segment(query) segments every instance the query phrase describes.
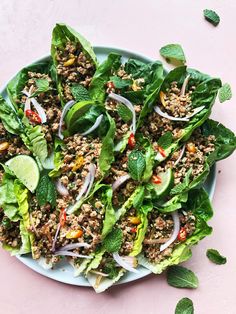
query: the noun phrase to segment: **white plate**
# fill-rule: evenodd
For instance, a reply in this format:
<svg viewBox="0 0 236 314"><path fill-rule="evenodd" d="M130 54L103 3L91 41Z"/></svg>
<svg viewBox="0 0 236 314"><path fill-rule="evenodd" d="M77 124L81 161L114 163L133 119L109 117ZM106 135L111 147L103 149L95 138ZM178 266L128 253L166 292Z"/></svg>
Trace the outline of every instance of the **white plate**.
<svg viewBox="0 0 236 314"><path fill-rule="evenodd" d="M46 270L41 267L38 262L32 259L30 255L16 257L23 263L27 266L40 274L57 281L73 285L84 286L90 286L87 280L82 276L74 277L74 272L72 266L65 261L65 260L58 263L56 267L52 269ZM124 50L108 47L97 47L93 47L99 61L100 62L104 60L110 52L116 52L122 55L124 61L130 58L134 58L144 62L149 62L154 61L144 56ZM140 266L139 268L140 274L132 273L126 273L122 278L117 284L125 283L139 279L148 275L152 272ZM214 193L216 181L216 167L214 166L211 171L204 185L211 199L212 199ZM9 100L7 96L6 86L2 88L1 93L5 99ZM34 62L42 61L48 58L48 56Z"/></svg>

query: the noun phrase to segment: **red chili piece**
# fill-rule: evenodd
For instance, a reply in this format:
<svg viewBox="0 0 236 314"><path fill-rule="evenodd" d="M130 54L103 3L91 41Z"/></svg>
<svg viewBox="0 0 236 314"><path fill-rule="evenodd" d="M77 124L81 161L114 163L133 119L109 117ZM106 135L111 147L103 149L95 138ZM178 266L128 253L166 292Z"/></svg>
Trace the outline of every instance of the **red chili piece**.
<svg viewBox="0 0 236 314"><path fill-rule="evenodd" d="M161 184L162 182L161 178L159 176L155 175L153 175L152 178L152 183L157 184Z"/></svg>
<svg viewBox="0 0 236 314"><path fill-rule="evenodd" d="M135 135L132 133L131 133L128 140L128 144L131 149L133 149L134 148L136 144Z"/></svg>
<svg viewBox="0 0 236 314"><path fill-rule="evenodd" d="M31 122L33 123L40 124L42 123L42 121L39 115L35 112L31 110L26 110L26 116L30 121Z"/></svg>
<svg viewBox="0 0 236 314"><path fill-rule="evenodd" d="M162 157L166 157L166 155L164 149L162 147L158 146L158 150L162 156Z"/></svg>
<svg viewBox="0 0 236 314"><path fill-rule="evenodd" d="M187 236L187 233L185 228L183 227L182 227L179 232L178 235L178 240L181 241L185 241Z"/></svg>
<svg viewBox="0 0 236 314"><path fill-rule="evenodd" d="M60 225L63 227L66 221L66 213L65 209L62 209L60 213L59 222L60 220Z"/></svg>
<svg viewBox="0 0 236 314"><path fill-rule="evenodd" d="M132 227L130 231L133 233L136 233L137 232L137 228L134 227L133 229Z"/></svg>
<svg viewBox="0 0 236 314"><path fill-rule="evenodd" d="M114 83L110 81L111 82L107 82L107 87L110 89L114 89L115 88Z"/></svg>

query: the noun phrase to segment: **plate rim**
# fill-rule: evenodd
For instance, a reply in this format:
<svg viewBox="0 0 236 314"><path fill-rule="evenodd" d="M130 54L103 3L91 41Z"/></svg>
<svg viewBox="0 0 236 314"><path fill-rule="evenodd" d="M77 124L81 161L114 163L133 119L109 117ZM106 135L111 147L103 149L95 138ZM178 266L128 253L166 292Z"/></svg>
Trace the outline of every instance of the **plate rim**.
<svg viewBox="0 0 236 314"><path fill-rule="evenodd" d="M66 279L56 278L55 275L55 271L53 274L53 269L46 270L38 264L32 264L32 262L37 262L25 254L25 256L16 255L15 257L26 266L34 271L39 274L50 279L66 284L74 285L75 286L93 288L87 280L82 283L72 282ZM144 62L151 62L155 60L140 53L133 52L129 50L112 46L95 45L93 48L96 54L104 54L104 50L106 55L111 52L117 53L126 58L132 57ZM138 267L143 271L139 274L127 274L116 283L113 285L118 285L127 283L144 278L152 273L151 271L141 266ZM30 64L26 65L17 71L14 75L10 77L6 84L3 84L0 88L0 94L3 95L3 98L7 97L8 102L7 89L7 85L17 74L22 69L31 65L37 62L45 61L51 57L49 54L31 62ZM210 189L208 193L210 200L212 201L214 194L216 186L216 165L213 165L207 178L211 180ZM71 273L71 280L75 278L81 278L81 276L75 277L73 275L73 271ZM132 275L136 275L133 279ZM71 265L72 271L73 269ZM82 277L83 279L86 277Z"/></svg>

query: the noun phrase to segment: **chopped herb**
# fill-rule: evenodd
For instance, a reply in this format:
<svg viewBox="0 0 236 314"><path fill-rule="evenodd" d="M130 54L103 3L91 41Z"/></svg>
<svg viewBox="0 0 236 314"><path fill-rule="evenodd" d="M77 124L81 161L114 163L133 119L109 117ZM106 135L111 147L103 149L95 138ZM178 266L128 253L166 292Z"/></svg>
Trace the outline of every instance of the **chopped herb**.
<svg viewBox="0 0 236 314"><path fill-rule="evenodd" d="M71 92L75 100L78 102L86 100L90 100L90 98L88 90L83 86L79 84L73 84L71 87Z"/></svg>
<svg viewBox="0 0 236 314"><path fill-rule="evenodd" d="M174 287L181 288L189 288L193 289L198 287L198 279L194 273L190 270L184 267L180 266L171 266L167 271L167 280L168 284Z"/></svg>
<svg viewBox="0 0 236 314"><path fill-rule="evenodd" d="M207 256L209 260L216 264L221 265L225 264L227 261L226 257L222 256L217 250L213 249L208 249L206 253Z"/></svg>
<svg viewBox="0 0 236 314"><path fill-rule="evenodd" d="M220 17L219 16L215 11L207 9L206 9L203 11L205 19L213 25L216 26L218 25L220 21Z"/></svg>
<svg viewBox="0 0 236 314"><path fill-rule="evenodd" d="M157 145L158 143L158 147L159 146L164 149L168 148L171 145L173 138L172 132L169 131L167 132L159 138Z"/></svg>

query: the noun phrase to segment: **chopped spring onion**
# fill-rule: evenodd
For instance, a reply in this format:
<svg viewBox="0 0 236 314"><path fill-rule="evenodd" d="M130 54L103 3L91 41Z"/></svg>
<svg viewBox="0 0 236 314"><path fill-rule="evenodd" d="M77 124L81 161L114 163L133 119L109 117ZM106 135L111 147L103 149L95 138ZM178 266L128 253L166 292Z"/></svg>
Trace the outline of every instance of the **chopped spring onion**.
<svg viewBox="0 0 236 314"><path fill-rule="evenodd" d="M120 256L118 253L118 252L114 253L113 252L113 257L114 259L117 263L118 264L123 268L131 272L137 273L141 273L139 271L130 265L130 262L125 261L125 257Z"/></svg>
<svg viewBox="0 0 236 314"><path fill-rule="evenodd" d="M58 137L61 139L65 138L64 137L62 133L62 124L66 115L70 108L74 105L75 101L73 100L71 100L67 102L64 107L62 112L59 124L58 133Z"/></svg>
<svg viewBox="0 0 236 314"><path fill-rule="evenodd" d="M178 235L180 228L180 222L179 218L178 211L173 211L175 212L171 213L173 221L174 221L174 229L172 234L168 241L161 245L160 248L160 252L164 251L165 249L175 241Z"/></svg>
<svg viewBox="0 0 236 314"><path fill-rule="evenodd" d="M180 92L180 96L184 96L186 91L186 88L190 78L190 75L187 75L184 81Z"/></svg>
<svg viewBox="0 0 236 314"><path fill-rule="evenodd" d="M91 126L88 130L83 133L80 134L83 136L87 135L89 134L95 130L96 129L97 129L101 122L103 118L103 114L102 114L98 116L95 122L92 127Z"/></svg>
<svg viewBox="0 0 236 314"><path fill-rule="evenodd" d="M67 251L82 247L88 248L92 245L90 245L87 243L82 242L80 243L74 243L66 245L58 249L57 251Z"/></svg>
<svg viewBox="0 0 236 314"><path fill-rule="evenodd" d="M126 174L126 175L121 176L112 184L112 188L113 192L117 189L118 189L120 185L121 185L129 179L131 178L130 174Z"/></svg>
<svg viewBox="0 0 236 314"><path fill-rule="evenodd" d="M25 91L27 90L23 90L22 93L28 97L34 106L38 114L41 119L42 123L45 123L47 120L46 114L43 108L34 97L30 98L31 94L32 93ZM28 102L25 106L24 111L28 110L25 108L30 106L30 105Z"/></svg>
<svg viewBox="0 0 236 314"><path fill-rule="evenodd" d="M131 111L133 116L132 119L132 125L130 127L132 133L135 134L136 130L136 113L133 104L127 99L126 98L112 92L108 95L108 97L121 103L125 105Z"/></svg>
<svg viewBox="0 0 236 314"><path fill-rule="evenodd" d="M178 158L174 163L175 166L179 163L183 156L185 151L186 145L184 144Z"/></svg>
<svg viewBox="0 0 236 314"><path fill-rule="evenodd" d="M61 182L59 178L56 182L56 188L59 194L63 196L68 196L69 194L69 192L67 188L61 183Z"/></svg>
<svg viewBox="0 0 236 314"><path fill-rule="evenodd" d="M80 258L92 259L93 257L91 256L83 255L72 252L66 251L55 251L54 254L56 256L68 256Z"/></svg>
<svg viewBox="0 0 236 314"><path fill-rule="evenodd" d="M155 106L154 109L156 113L163 117L172 121L181 121L188 122L189 120L189 118L183 118L170 116L169 114L163 112L160 108L161 107Z"/></svg>

